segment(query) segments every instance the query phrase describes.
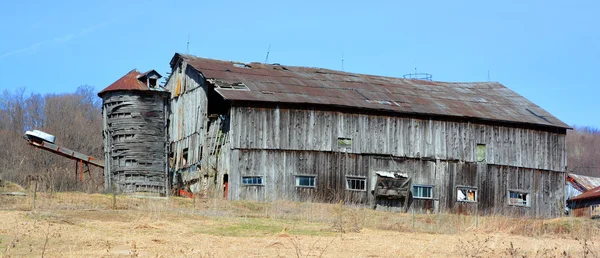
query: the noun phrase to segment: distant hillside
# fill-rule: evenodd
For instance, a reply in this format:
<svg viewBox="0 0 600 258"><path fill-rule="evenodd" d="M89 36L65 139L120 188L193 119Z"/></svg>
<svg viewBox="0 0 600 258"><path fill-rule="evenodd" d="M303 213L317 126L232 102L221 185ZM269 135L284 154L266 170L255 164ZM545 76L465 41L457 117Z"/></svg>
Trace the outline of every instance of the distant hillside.
<svg viewBox="0 0 600 258"><path fill-rule="evenodd" d="M575 126L573 131L568 131L567 136L568 166L568 171L577 174L600 177L600 129L591 127Z"/></svg>

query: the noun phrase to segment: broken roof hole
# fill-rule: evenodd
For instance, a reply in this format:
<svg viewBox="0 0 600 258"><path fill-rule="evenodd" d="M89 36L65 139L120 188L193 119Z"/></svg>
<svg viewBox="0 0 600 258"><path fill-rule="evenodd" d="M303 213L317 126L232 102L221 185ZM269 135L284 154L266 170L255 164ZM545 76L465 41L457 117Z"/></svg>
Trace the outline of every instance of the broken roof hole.
<svg viewBox="0 0 600 258"><path fill-rule="evenodd" d="M235 67L242 68L253 68L249 65L244 63L233 63L234 68Z"/></svg>
<svg viewBox="0 0 600 258"><path fill-rule="evenodd" d="M240 82L239 83L225 84L217 84L217 87L220 89L224 89L241 90L249 90L249 89L244 83Z"/></svg>

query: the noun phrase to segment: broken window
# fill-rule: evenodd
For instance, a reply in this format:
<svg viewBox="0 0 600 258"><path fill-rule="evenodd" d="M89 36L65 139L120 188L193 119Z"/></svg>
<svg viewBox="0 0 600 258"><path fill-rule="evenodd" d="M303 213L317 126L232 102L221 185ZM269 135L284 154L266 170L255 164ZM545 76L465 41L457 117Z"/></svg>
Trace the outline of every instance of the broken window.
<svg viewBox="0 0 600 258"><path fill-rule="evenodd" d="M114 135L113 137L113 141L121 142L121 141L133 139L135 135L133 134L122 134L120 135Z"/></svg>
<svg viewBox="0 0 600 258"><path fill-rule="evenodd" d="M484 144L477 144L476 149L476 161L479 162L485 162L486 160L486 145Z"/></svg>
<svg viewBox="0 0 600 258"><path fill-rule="evenodd" d="M188 157L189 159L188 155L189 154L188 152L188 148L184 148L182 154L182 167L186 167L188 163Z"/></svg>
<svg viewBox="0 0 600 258"><path fill-rule="evenodd" d="M243 83L239 82L239 83L226 84L224 83L214 84L218 87L216 88L223 89L240 90L249 90L249 88Z"/></svg>
<svg viewBox="0 0 600 258"><path fill-rule="evenodd" d="M516 190L509 190L509 205L522 206L530 206L530 197L528 192Z"/></svg>
<svg viewBox="0 0 600 258"><path fill-rule="evenodd" d="M108 115L108 118L126 118L131 117L131 113L114 113L110 115Z"/></svg>
<svg viewBox="0 0 600 258"><path fill-rule="evenodd" d="M346 179L346 189L349 190L366 191L366 179L365 177L361 177L347 176Z"/></svg>
<svg viewBox="0 0 600 258"><path fill-rule="evenodd" d="M590 214L592 219L599 218L600 218L600 204L596 204L598 205L591 205L590 208Z"/></svg>
<svg viewBox="0 0 600 258"><path fill-rule="evenodd" d="M413 185L412 191L413 197L413 198L422 199L429 199L433 198L432 192L433 186L429 185Z"/></svg>
<svg viewBox="0 0 600 258"><path fill-rule="evenodd" d="M477 202L477 188L475 187L464 187L461 186L457 187L457 201L462 202Z"/></svg>
<svg viewBox="0 0 600 258"><path fill-rule="evenodd" d="M137 161L134 159L126 159L124 165L126 167L131 166L135 166L137 165Z"/></svg>
<svg viewBox="0 0 600 258"><path fill-rule="evenodd" d="M114 106L120 104L124 102L122 101L111 101L113 102L109 102L105 103L105 106L108 107Z"/></svg>
<svg viewBox="0 0 600 258"><path fill-rule="evenodd" d="M352 147L352 138L344 137L338 137L337 144L339 149L342 150L350 150Z"/></svg>
<svg viewBox="0 0 600 258"><path fill-rule="evenodd" d="M316 176L295 176L295 186L300 187L316 187Z"/></svg>
<svg viewBox="0 0 600 258"><path fill-rule="evenodd" d="M263 185L263 181L261 176L243 176L242 179L242 185Z"/></svg>
<svg viewBox="0 0 600 258"><path fill-rule="evenodd" d="M150 78L148 79L149 85L149 87L153 88L156 87L157 83L157 79L155 78Z"/></svg>

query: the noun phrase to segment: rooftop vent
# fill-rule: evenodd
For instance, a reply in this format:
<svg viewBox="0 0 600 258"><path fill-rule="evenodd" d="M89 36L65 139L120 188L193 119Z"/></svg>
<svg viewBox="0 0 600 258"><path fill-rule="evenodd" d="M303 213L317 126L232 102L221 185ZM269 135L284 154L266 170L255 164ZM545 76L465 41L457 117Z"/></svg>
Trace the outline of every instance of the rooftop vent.
<svg viewBox="0 0 600 258"><path fill-rule="evenodd" d="M416 67L414 73L403 74L403 78L407 79L411 79L422 80L432 81L432 75L428 73L418 73Z"/></svg>

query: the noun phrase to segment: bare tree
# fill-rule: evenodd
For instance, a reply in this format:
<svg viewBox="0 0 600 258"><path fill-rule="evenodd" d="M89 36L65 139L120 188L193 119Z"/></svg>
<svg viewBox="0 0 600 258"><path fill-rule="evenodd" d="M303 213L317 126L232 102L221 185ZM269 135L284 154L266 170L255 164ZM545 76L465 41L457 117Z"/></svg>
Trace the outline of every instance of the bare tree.
<svg viewBox="0 0 600 258"><path fill-rule="evenodd" d="M100 100L95 94L94 88L90 86L80 86L74 94L31 94L26 98L24 88L12 91L4 90L0 95L0 158L0 177L22 184L26 183L27 176L39 176L45 179L44 187L60 190L84 190L83 185L75 177L75 162L53 154L28 146L23 139L24 130L37 129L56 135L57 144L100 158L102 154L102 142L101 125L102 121L100 105ZM102 171L92 168L92 174L95 178L95 183L101 183Z"/></svg>
<svg viewBox="0 0 600 258"><path fill-rule="evenodd" d="M592 127L588 127L574 126L574 130L568 132L567 137L568 171L577 174L598 177L600 177L600 130Z"/></svg>

